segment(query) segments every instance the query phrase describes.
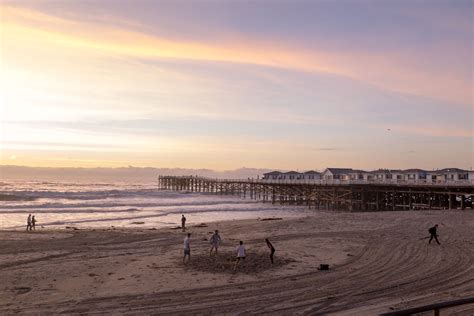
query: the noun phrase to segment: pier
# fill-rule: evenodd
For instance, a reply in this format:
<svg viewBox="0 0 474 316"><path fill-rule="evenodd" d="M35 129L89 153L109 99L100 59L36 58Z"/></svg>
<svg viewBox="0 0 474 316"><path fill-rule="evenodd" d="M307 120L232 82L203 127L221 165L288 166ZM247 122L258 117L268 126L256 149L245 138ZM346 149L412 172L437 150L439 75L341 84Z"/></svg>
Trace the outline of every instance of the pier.
<svg viewBox="0 0 474 316"><path fill-rule="evenodd" d="M298 182L293 183L250 179L246 180L215 179L193 176L158 176L158 187L163 190L182 191L237 196L274 204L278 203L282 205L301 205L310 208L332 210L363 211L385 211L408 210L439 209L451 210L456 209L473 209L474 185L465 182L444 184L416 183L369 183L362 181L323 180L304 183Z"/></svg>

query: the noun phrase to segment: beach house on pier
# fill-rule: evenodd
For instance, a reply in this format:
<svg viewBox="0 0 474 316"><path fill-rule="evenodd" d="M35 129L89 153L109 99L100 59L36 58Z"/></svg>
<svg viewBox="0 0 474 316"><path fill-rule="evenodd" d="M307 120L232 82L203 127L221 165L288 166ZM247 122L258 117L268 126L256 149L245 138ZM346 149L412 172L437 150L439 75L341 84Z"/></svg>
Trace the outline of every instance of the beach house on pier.
<svg viewBox="0 0 474 316"><path fill-rule="evenodd" d="M284 172L281 176L281 179L284 180L293 180L291 181L299 180L301 175L299 172L294 171L290 171L285 173Z"/></svg>
<svg viewBox="0 0 474 316"><path fill-rule="evenodd" d="M348 172L349 176L349 180L371 180L367 177L371 174L369 172L362 170L350 170L352 171Z"/></svg>
<svg viewBox="0 0 474 316"><path fill-rule="evenodd" d="M311 170L303 173L303 177L302 179L307 181L316 180L320 180L321 178L321 173L313 170Z"/></svg>
<svg viewBox="0 0 474 316"><path fill-rule="evenodd" d="M445 181L445 174L439 170L434 170L432 171L427 171L427 182L431 182L433 183L438 182Z"/></svg>
<svg viewBox="0 0 474 316"><path fill-rule="evenodd" d="M403 170L403 180L410 181L422 180L426 180L427 178L427 172L426 170L418 169L405 169L407 170Z"/></svg>
<svg viewBox="0 0 474 316"><path fill-rule="evenodd" d="M391 182L393 180L401 180L403 176L402 170L396 169L380 169L370 172L373 176L373 180L376 181L387 181Z"/></svg>
<svg viewBox="0 0 474 316"><path fill-rule="evenodd" d="M350 173L354 171L353 169L349 168L327 168L322 174L322 179L327 180L349 180L350 178Z"/></svg>
<svg viewBox="0 0 474 316"><path fill-rule="evenodd" d="M444 174L446 182L447 181L455 181L468 180L469 178L469 172L470 171L457 168L447 168L439 170L442 174Z"/></svg>
<svg viewBox="0 0 474 316"><path fill-rule="evenodd" d="M278 180L282 173L278 171L271 171L273 172L264 173L262 179L263 180Z"/></svg>

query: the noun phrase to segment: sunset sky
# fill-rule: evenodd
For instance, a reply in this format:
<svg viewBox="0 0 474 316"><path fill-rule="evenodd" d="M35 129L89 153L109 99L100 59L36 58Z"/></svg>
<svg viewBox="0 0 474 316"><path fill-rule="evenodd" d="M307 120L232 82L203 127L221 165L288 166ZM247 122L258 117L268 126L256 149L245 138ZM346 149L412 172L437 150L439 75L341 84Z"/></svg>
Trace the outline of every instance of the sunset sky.
<svg viewBox="0 0 474 316"><path fill-rule="evenodd" d="M105 0L101 1L1 1L0 165L109 167L136 166L226 169L249 167L308 170L327 167L380 168L411 168L474 167L473 102L473 1L441 1L425 0L343 1L160 1Z"/></svg>

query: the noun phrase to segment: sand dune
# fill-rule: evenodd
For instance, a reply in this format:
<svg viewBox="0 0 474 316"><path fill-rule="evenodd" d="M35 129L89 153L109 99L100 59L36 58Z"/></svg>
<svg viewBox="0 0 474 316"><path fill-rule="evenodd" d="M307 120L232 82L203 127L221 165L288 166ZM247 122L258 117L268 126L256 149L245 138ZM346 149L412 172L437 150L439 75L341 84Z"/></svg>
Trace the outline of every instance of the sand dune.
<svg viewBox="0 0 474 316"><path fill-rule="evenodd" d="M25 313L120 313L197 314L221 313L236 314L246 313L309 314L324 313L369 315L452 299L474 296L474 213L457 211L350 213L318 212L310 217L277 221L261 221L255 220L220 222L204 227L192 228L192 261L187 265L181 263L183 232L168 229L156 230L66 230L27 232L1 232L0 267L0 314ZM235 274L231 271L233 251L239 240L243 240L248 250L247 259ZM208 240L213 229L219 229L224 240L218 258L209 258ZM427 245L427 228L436 223L440 224L440 245ZM263 239L269 236L277 249L276 264L272 267L266 257L268 251ZM317 271L320 262L330 264L330 271Z"/></svg>

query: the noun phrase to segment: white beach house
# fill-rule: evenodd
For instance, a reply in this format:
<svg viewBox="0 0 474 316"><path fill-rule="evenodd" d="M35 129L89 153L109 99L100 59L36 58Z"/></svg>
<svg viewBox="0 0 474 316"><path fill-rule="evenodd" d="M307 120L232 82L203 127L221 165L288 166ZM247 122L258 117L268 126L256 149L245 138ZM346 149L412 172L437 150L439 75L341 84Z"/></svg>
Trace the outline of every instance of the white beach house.
<svg viewBox="0 0 474 316"><path fill-rule="evenodd" d="M403 176L402 170L398 169L380 169L370 172L373 176L373 180L381 182L385 181L390 182L398 180L402 180Z"/></svg>
<svg viewBox="0 0 474 316"><path fill-rule="evenodd" d="M369 180L369 176L368 178L369 172L362 170L352 170L348 172L349 176L349 180Z"/></svg>
<svg viewBox="0 0 474 316"><path fill-rule="evenodd" d="M321 173L313 170L303 172L302 179L306 181L319 180L321 179Z"/></svg>
<svg viewBox="0 0 474 316"><path fill-rule="evenodd" d="M327 168L322 174L322 179L327 180L349 180L350 178L350 173L354 170L350 168Z"/></svg>
<svg viewBox="0 0 474 316"><path fill-rule="evenodd" d="M290 171L285 173L284 172L281 176L282 181L283 180L287 180L294 181L299 180L301 174L298 172L294 171Z"/></svg>
<svg viewBox="0 0 474 316"><path fill-rule="evenodd" d="M403 170L403 180L409 181L426 180L427 178L427 171L422 169L405 169L407 170Z"/></svg>
<svg viewBox="0 0 474 316"><path fill-rule="evenodd" d="M282 173L278 171L271 171L273 172L264 173L262 179L263 180L278 180Z"/></svg>
<svg viewBox="0 0 474 316"><path fill-rule="evenodd" d="M468 180L469 178L469 172L470 171L457 168L445 168L438 171L445 175L444 181L455 181Z"/></svg>

